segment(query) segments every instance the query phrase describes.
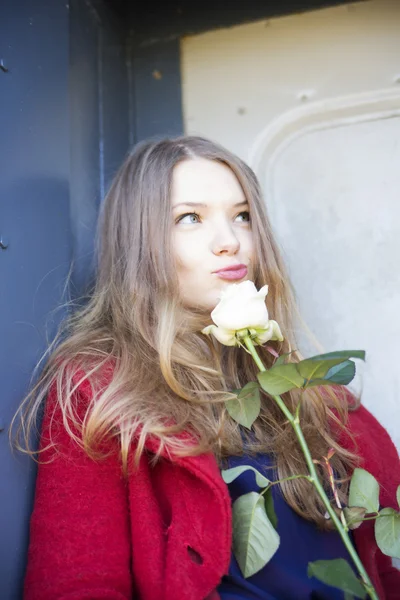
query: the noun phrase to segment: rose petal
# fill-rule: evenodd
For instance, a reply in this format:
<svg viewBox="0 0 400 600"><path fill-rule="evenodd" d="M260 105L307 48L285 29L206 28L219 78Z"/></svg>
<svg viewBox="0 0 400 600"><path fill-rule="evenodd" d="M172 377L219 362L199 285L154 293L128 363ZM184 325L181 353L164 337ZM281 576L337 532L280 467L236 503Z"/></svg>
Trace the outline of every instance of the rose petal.
<svg viewBox="0 0 400 600"><path fill-rule="evenodd" d="M273 332L273 336L271 339L271 340L282 341L284 340L279 324L275 321L274 320L270 320L270 324L272 324L274 333Z"/></svg>
<svg viewBox="0 0 400 600"><path fill-rule="evenodd" d="M268 293L268 285L264 285L257 293L257 296L262 296L264 300L265 299Z"/></svg>
<svg viewBox="0 0 400 600"><path fill-rule="evenodd" d="M213 334L223 345L234 346L238 345L238 340L234 333L249 330L252 338L256 344L262 344L270 340L277 340L282 341L283 337L278 324L274 321L270 321L265 300L268 293L268 285L264 285L258 292L252 281L245 281L239 284L231 284L222 292L220 301L210 315L215 324L203 330L206 335Z"/></svg>
<svg viewBox="0 0 400 600"><path fill-rule="evenodd" d="M259 330L256 340L257 344L261 345L269 341L283 341L283 337L281 331L277 322L270 319L268 327L264 330Z"/></svg>
<svg viewBox="0 0 400 600"><path fill-rule="evenodd" d="M213 334L213 329L215 329L215 325L211 325L206 327L200 332L206 335L210 335Z"/></svg>
<svg viewBox="0 0 400 600"><path fill-rule="evenodd" d="M203 333L207 335L212 335L222 344L228 346L235 346L239 345L239 343L235 336L235 331L225 330L214 325L210 325L202 330L202 334Z"/></svg>
<svg viewBox="0 0 400 600"><path fill-rule="evenodd" d="M265 302L265 297L268 290L268 286L264 286L258 293L253 281L246 281L239 284L234 284L221 294L221 300L212 312L211 317L213 321L217 326L227 330L232 330L236 331L241 329L250 328L264 329L268 327L269 319L267 308Z"/></svg>

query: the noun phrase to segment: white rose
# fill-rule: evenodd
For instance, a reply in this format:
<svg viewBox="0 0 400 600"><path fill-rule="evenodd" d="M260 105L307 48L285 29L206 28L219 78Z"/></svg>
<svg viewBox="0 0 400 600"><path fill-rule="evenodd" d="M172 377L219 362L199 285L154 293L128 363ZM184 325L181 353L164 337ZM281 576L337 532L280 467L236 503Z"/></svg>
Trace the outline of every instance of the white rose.
<svg viewBox="0 0 400 600"><path fill-rule="evenodd" d="M265 301L268 290L268 285L263 286L258 292L253 282L245 281L239 284L232 284L222 293L218 304L210 315L215 325L211 325L203 329L202 333L215 336L220 343L229 346L236 346L240 344L240 338L246 335L250 335L254 343L260 345L270 340L277 340L282 341L283 337L279 326L277 322L269 319Z"/></svg>

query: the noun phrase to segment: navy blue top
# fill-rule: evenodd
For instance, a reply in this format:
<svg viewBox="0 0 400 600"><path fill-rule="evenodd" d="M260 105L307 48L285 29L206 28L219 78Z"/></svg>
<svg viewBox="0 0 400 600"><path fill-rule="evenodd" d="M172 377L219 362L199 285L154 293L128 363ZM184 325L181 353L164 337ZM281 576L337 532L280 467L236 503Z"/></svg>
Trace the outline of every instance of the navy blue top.
<svg viewBox="0 0 400 600"><path fill-rule="evenodd" d="M345 558L353 568L352 561L337 531L320 531L315 524L300 517L284 500L278 484L271 487L278 521L277 528L281 542L276 553L263 569L249 578L244 579L233 553L228 576L224 577L218 589L222 600L344 600L344 593L336 588L326 585L314 578L307 578L307 566L310 561ZM255 458L246 456L240 457L230 457L229 468L241 465L251 465L266 476L271 481L276 479L275 469L264 469L273 464L270 455L260 455ZM260 491L255 481L255 473L249 470L243 473L228 486L233 503L241 495L254 491Z"/></svg>

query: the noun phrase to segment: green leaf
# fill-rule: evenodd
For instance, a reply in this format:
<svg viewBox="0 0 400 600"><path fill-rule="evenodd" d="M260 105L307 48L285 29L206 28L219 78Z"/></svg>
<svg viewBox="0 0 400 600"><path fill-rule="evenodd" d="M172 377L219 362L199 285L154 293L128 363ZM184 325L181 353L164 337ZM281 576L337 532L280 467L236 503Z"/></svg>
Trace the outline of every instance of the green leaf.
<svg viewBox="0 0 400 600"><path fill-rule="evenodd" d="M265 494L264 493L265 503L265 507L267 515L271 523L275 529L277 529L278 523L278 521L274 506L273 494L272 493L272 488L269 488Z"/></svg>
<svg viewBox="0 0 400 600"><path fill-rule="evenodd" d="M364 517L366 513L366 509L362 507L345 507L343 510L345 519L349 528L353 530L358 528L362 523Z"/></svg>
<svg viewBox="0 0 400 600"><path fill-rule="evenodd" d="M400 509L400 486L398 486L396 494L397 502Z"/></svg>
<svg viewBox="0 0 400 600"><path fill-rule="evenodd" d="M354 600L354 596L352 594L345 592L344 595L344 600Z"/></svg>
<svg viewBox="0 0 400 600"><path fill-rule="evenodd" d="M244 577L247 578L253 575L263 568L269 561L278 549L280 541L279 536L269 520L265 510L264 498L255 492L251 492L241 496L233 503L233 551Z"/></svg>
<svg viewBox="0 0 400 600"><path fill-rule="evenodd" d="M304 383L304 378L298 373L295 363L290 363L288 364L275 366L268 370L257 374L258 380L263 390L272 395L279 395L288 391L294 388L301 388Z"/></svg>
<svg viewBox="0 0 400 600"><path fill-rule="evenodd" d="M291 351L283 354L279 356L279 357L275 362L273 366L275 367L285 363L285 359L293 353L297 351L298 350L293 350Z"/></svg>
<svg viewBox="0 0 400 600"><path fill-rule="evenodd" d="M305 360L316 360L314 361L337 359L341 359L346 360L352 358L357 358L365 361L365 357L366 355L365 351L361 350L351 350L347 351L337 351L314 356Z"/></svg>
<svg viewBox="0 0 400 600"><path fill-rule="evenodd" d="M284 360L284 356L279 357L274 366L267 371L258 374L258 380L263 390L272 395L279 395L292 389L297 388L325 385L347 385L354 378L355 372L355 364L348 358L357 358L365 360L365 352L360 350L352 350L350 351L339 351L315 356L297 363L282 364Z"/></svg>
<svg viewBox="0 0 400 600"><path fill-rule="evenodd" d="M351 381L354 377L356 370L356 366L353 361L349 360L332 367L329 370L325 377L325 379L337 384L345 385Z"/></svg>
<svg viewBox="0 0 400 600"><path fill-rule="evenodd" d="M376 479L369 473L365 470L360 468L356 468L353 473L350 484L349 501L348 503L349 507L362 507L366 509L367 513L374 513L379 511L379 485Z"/></svg>
<svg viewBox="0 0 400 600"><path fill-rule="evenodd" d="M342 358L330 359L321 359L317 360L314 356L314 358L307 359L297 363L297 369L299 373L303 378L307 380L320 379L324 379L329 370L333 367L342 363L346 360Z"/></svg>
<svg viewBox="0 0 400 600"><path fill-rule="evenodd" d="M331 560L320 560L308 563L308 569L307 571L308 577L315 577L324 583L342 590L346 593L362 599L366 598L366 592L362 584L357 578L349 563L344 559L340 558Z"/></svg>
<svg viewBox="0 0 400 600"><path fill-rule="evenodd" d="M276 367L280 365L285 364L284 360L285 362L286 355L281 355L275 362L273 366Z"/></svg>
<svg viewBox="0 0 400 600"><path fill-rule="evenodd" d="M375 536L377 544L380 549L384 554L394 558L400 559L400 514L392 508L385 508L381 510L379 514L383 516L376 519L375 524Z"/></svg>
<svg viewBox="0 0 400 600"><path fill-rule="evenodd" d="M261 488L264 488L270 486L270 481L256 469L249 465L235 467L221 471L222 477L224 481L228 484L235 480L239 476L244 472L250 470L254 472L257 485Z"/></svg>
<svg viewBox="0 0 400 600"><path fill-rule="evenodd" d="M246 428L250 429L253 423L257 418L259 414L261 406L260 397L260 390L257 382L250 382L244 386L242 390L240 390L236 398L229 400L225 403L229 415L238 423Z"/></svg>
<svg viewBox="0 0 400 600"><path fill-rule="evenodd" d="M305 388L314 386L329 385L346 385L352 381L355 375L356 369L355 365L353 361L344 361L339 364L332 367L328 371L323 379L313 379L304 385Z"/></svg>

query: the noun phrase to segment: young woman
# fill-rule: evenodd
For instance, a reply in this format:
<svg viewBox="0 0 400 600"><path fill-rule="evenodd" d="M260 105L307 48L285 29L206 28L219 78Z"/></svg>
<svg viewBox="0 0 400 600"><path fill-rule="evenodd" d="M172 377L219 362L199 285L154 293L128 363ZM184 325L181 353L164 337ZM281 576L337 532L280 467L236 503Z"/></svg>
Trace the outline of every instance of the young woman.
<svg viewBox="0 0 400 600"><path fill-rule="evenodd" d="M115 178L102 207L98 240L98 266L95 286L85 307L72 316L54 347L40 380L28 398L22 429L26 442L46 397L42 426L36 494L30 529L30 543L25 585L25 600L112 600L297 599L340 599L344 593L307 576L307 563L312 560L347 557L344 545L325 517L325 509L307 479L295 479L273 487L281 546L270 562L255 575L245 580L231 552L232 529L231 502L240 495L256 489L253 476L244 474L228 487L221 478L220 468L249 463L279 479L308 472L295 436L271 398L263 393L261 412L250 433L236 424L227 413L225 404L230 392L255 379L257 370L251 358L240 348L224 347L202 333L222 291L234 283L251 279L258 287L269 284L268 307L271 317L279 323L285 341L269 343L281 354L296 348L291 322L296 310L292 290L270 226L255 174L240 159L213 142L195 136L144 143L128 156ZM331 462L337 476L342 502L346 502L349 475L358 464L380 480L382 506L396 507L395 490L400 481L399 456L385 429L355 399L337 389L327 395L313 387L302 400L301 423L314 460L321 460L331 447L336 451ZM400 598L400 574L374 542L373 522L366 522L353 533L356 548L382 600ZM276 359L261 345L259 354L268 367ZM299 396L290 391L283 396L289 407L296 405ZM324 485L329 489L328 474L321 468Z"/></svg>

